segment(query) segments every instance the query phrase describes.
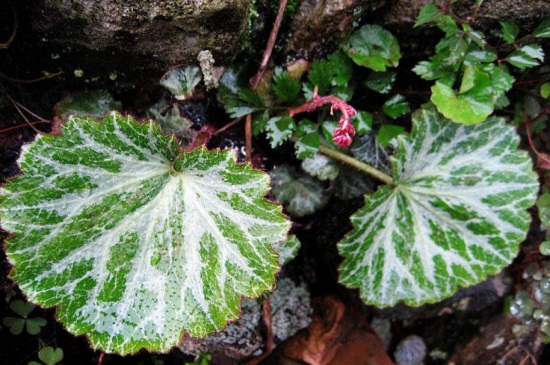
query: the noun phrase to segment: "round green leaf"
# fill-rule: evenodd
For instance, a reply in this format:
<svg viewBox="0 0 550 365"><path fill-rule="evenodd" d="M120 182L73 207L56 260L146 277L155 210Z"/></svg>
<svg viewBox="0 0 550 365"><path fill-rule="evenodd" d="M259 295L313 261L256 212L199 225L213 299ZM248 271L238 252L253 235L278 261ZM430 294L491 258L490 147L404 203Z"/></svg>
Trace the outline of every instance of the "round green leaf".
<svg viewBox="0 0 550 365"><path fill-rule="evenodd" d="M241 296L257 296L273 287L275 275L279 268L278 257L271 245L285 239L290 225L279 206L264 199L269 187L269 176L246 165L237 165L235 151L208 151L204 148L181 154L176 140L162 134L153 123L140 125L129 118L114 114L101 123L88 119L73 119L64 127L63 136L39 136L34 144L24 148L20 160L24 174L10 181L1 191L0 208L4 229L15 233L6 244L8 258L14 266L11 275L30 300L44 306L58 306L58 317L73 334L88 334L92 346L105 352L134 353L143 348L153 351L166 351L177 344L185 332L197 337L222 329L228 321L238 317Z"/></svg>
<svg viewBox="0 0 550 365"><path fill-rule="evenodd" d="M517 150L519 139L514 129L495 117L473 127L453 123L432 110L421 110L413 116L414 126L411 136L400 136L398 152L392 162L395 185L382 187L375 193L365 198L365 206L350 217L354 228L337 246L345 259L340 268L340 282L352 288L359 288L365 303L384 307L394 305L402 301L409 305L418 305L443 299L452 295L459 287L472 285L482 281L490 274L496 274L511 262L518 252L518 245L524 239L531 220L526 210L534 203L539 186L537 176L532 170L532 163L527 153Z"/></svg>
<svg viewBox="0 0 550 365"><path fill-rule="evenodd" d="M484 76L483 83L478 84L476 88L458 96L452 88L442 83L438 82L431 88L432 93L431 100L436 106L439 111L446 117L458 123L469 124L475 124L484 121L494 110L494 102L491 90L485 88L485 84L491 81Z"/></svg>
<svg viewBox="0 0 550 365"><path fill-rule="evenodd" d="M396 38L388 31L377 25L365 25L353 34L343 46L344 51L357 65L367 67L375 71L385 72L387 67L396 67L401 56L400 52L400 48Z"/></svg>

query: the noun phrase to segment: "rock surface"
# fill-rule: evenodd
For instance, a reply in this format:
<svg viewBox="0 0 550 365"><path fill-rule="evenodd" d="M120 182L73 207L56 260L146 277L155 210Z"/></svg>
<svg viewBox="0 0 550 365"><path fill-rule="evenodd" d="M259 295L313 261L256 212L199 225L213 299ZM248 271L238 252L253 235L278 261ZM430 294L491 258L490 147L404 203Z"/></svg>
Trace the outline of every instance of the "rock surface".
<svg viewBox="0 0 550 365"><path fill-rule="evenodd" d="M510 21L515 23L523 29L530 31L545 17L550 15L550 8L547 0L485 0L479 9L476 19L482 26L489 27L495 24L499 21ZM398 0L393 2L392 6L385 18L384 23L388 25L400 25L409 26L414 23L422 7L429 3L434 3L434 0ZM475 8L475 1L464 1L453 5L456 7L457 13L464 17L470 16Z"/></svg>
<svg viewBox="0 0 550 365"><path fill-rule="evenodd" d="M294 17L292 25L292 36L287 47L287 52L296 53L299 57L310 58L318 58L334 51L341 43L347 39L363 16L374 11L385 4L385 0L303 0L297 12Z"/></svg>
<svg viewBox="0 0 550 365"><path fill-rule="evenodd" d="M250 0L169 0L165 1L85 0L37 0L32 9L31 18L32 30L42 38L44 48L50 49L52 59L56 59L67 74L87 81L121 81L120 77L126 75L129 81L137 73L147 73L155 70L159 77L170 67L179 64L198 64L197 57L200 51L207 50L212 52L217 65L229 63L239 46L239 39L245 28Z"/></svg>
<svg viewBox="0 0 550 365"><path fill-rule="evenodd" d="M201 353L210 353L215 361L226 363L232 363L261 353L261 348L266 343L260 329L263 325L261 305L255 299L245 299L242 303L242 313L240 318L226 327L223 331L213 334L202 339L190 337L184 338L180 346L182 352L193 355L197 355ZM278 287L270 296L272 318L271 318L275 344L278 344L310 324L311 305L309 292L305 284L296 284L290 279L283 278L278 280Z"/></svg>

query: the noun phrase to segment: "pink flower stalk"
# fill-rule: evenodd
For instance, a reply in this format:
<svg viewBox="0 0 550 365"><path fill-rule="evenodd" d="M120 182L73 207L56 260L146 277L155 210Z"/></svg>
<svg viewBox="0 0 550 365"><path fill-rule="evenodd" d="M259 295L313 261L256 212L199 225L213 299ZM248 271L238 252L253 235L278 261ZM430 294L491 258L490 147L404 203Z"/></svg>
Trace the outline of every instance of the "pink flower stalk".
<svg viewBox="0 0 550 365"><path fill-rule="evenodd" d="M345 101L332 95L324 96L320 96L315 93L312 99L303 105L289 110L290 116L305 112L311 112L321 107L326 104L331 104L331 111L340 111L342 114L338 122L338 126L333 133L333 141L341 148L349 147L353 141L352 137L357 133L351 122L351 117L356 114L356 110Z"/></svg>
<svg viewBox="0 0 550 365"><path fill-rule="evenodd" d="M338 122L339 127L336 128L333 133L333 140L340 148L344 148L350 146L353 141L352 136L354 136L356 132L351 122L350 118L356 114L356 110L344 101L333 103L332 108L334 110L340 110L342 114Z"/></svg>

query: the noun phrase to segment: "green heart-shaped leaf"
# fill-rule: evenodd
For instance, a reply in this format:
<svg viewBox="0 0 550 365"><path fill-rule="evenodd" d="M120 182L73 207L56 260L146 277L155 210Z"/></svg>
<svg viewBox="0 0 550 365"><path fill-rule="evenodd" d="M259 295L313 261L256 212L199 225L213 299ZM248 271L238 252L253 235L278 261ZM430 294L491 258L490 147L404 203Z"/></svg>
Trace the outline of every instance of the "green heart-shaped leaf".
<svg viewBox="0 0 550 365"><path fill-rule="evenodd" d="M44 362L47 365L54 365L61 361L63 358L63 350L60 348L53 348L48 346L43 348L38 352L38 356L40 360Z"/></svg>

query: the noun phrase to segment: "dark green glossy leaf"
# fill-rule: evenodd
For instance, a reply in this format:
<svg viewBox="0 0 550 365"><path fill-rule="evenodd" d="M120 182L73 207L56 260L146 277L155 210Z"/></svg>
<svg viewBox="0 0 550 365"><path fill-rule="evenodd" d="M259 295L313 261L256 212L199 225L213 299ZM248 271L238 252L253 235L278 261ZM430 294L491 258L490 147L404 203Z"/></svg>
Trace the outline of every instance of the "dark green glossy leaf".
<svg viewBox="0 0 550 365"><path fill-rule="evenodd" d="M369 88L380 93L385 94L389 93L392 88L396 78L396 72L390 71L384 72L372 72L367 78L365 85Z"/></svg>
<svg viewBox="0 0 550 365"><path fill-rule="evenodd" d="M391 141L399 135L405 133L405 128L401 126L390 124L385 124L380 127L378 131L377 136L378 141L383 148L387 147Z"/></svg>
<svg viewBox="0 0 550 365"><path fill-rule="evenodd" d="M291 102L295 101L299 93L301 88L301 84L299 80L292 77L290 75L287 71L279 67L278 66L275 70L273 78L273 90L279 99L284 102Z"/></svg>
<svg viewBox="0 0 550 365"><path fill-rule="evenodd" d="M349 57L341 51L338 51L328 56L328 62L329 66L332 70L333 76L331 84L334 86L343 86L347 85L352 78L353 74L353 63Z"/></svg>
<svg viewBox="0 0 550 365"><path fill-rule="evenodd" d="M308 76L310 82L312 86L317 86L319 95L327 95L330 89L334 75L334 71L331 66L329 62L325 60L319 60L313 62L311 66L311 70ZM313 87L311 88L313 91Z"/></svg>
<svg viewBox="0 0 550 365"><path fill-rule="evenodd" d="M421 10L415 22L414 27L418 27L419 26L427 23L434 22L439 19L440 19L443 14L440 8L433 4L426 4Z"/></svg>
<svg viewBox="0 0 550 365"><path fill-rule="evenodd" d="M516 24L509 22L503 21L498 22L500 23L502 30L502 35L504 40L509 44L513 44L516 38L519 33L519 28Z"/></svg>
<svg viewBox="0 0 550 365"><path fill-rule="evenodd" d="M296 155L299 159L303 159L311 156L315 154L318 150L320 143L320 139L319 134L316 130L314 132L302 135L297 140L295 144Z"/></svg>
<svg viewBox="0 0 550 365"><path fill-rule="evenodd" d="M492 50L479 50L475 51L471 51L466 54L464 62L471 64L475 64L479 62L486 63L492 62L496 60L498 56L496 52Z"/></svg>
<svg viewBox="0 0 550 365"><path fill-rule="evenodd" d="M371 113L363 111L357 111L357 114L351 118L354 127L356 131L359 135L364 134L371 131L372 129L373 120L373 116Z"/></svg>
<svg viewBox="0 0 550 365"><path fill-rule="evenodd" d="M353 34L344 45L343 49L352 60L358 65L367 67L375 71L386 71L387 67L396 67L401 57L399 45L395 37L388 31L377 25L365 25Z"/></svg>
<svg viewBox="0 0 550 365"><path fill-rule="evenodd" d="M544 59L544 53L541 46L532 44L530 44L522 47L522 48L511 53L505 60L512 65L518 68L522 69L534 67L539 65Z"/></svg>
<svg viewBox="0 0 550 365"><path fill-rule="evenodd" d="M230 69L224 73L220 80L218 90L218 98L223 105L230 116L236 118L244 116L251 113L265 109L264 103L257 92L248 89L248 82L243 72L235 69Z"/></svg>
<svg viewBox="0 0 550 365"><path fill-rule="evenodd" d="M400 94L396 94L384 103L382 107L382 111L388 116L393 119L394 119L405 114L409 111L409 104L406 100L404 96Z"/></svg>
<svg viewBox="0 0 550 365"><path fill-rule="evenodd" d="M540 38L550 38L550 17L544 19L542 23L532 32L533 36Z"/></svg>

